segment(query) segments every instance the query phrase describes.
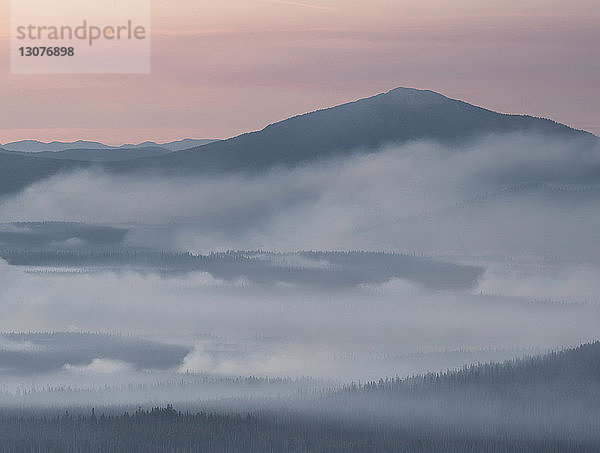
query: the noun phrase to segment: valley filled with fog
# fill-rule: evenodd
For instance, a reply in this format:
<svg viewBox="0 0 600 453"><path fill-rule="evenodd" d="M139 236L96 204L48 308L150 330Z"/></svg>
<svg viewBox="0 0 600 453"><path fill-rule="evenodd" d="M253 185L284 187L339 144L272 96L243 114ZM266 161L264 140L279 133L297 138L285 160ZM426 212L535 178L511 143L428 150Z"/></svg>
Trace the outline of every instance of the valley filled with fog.
<svg viewBox="0 0 600 453"><path fill-rule="evenodd" d="M588 150L577 138L547 141L537 134L488 135L462 146L446 146L428 140L393 145L290 168L277 167L260 174L237 173L214 177L109 174L101 168L78 170L45 179L3 199L0 204L1 280L0 300L4 314L0 322L2 332L50 332L93 333L99 340L132 336L182 349L177 358L157 368L119 357L100 347L72 360L68 340L59 347L25 336L2 340L2 353L14 358L3 364L4 372L16 383L21 376L32 385L120 385L139 381L169 381L187 374L327 379L328 385L456 368L466 364L519 357L591 341L598 337L600 253L595 247L600 218L595 209L599 190L589 169L599 165L598 148ZM29 354L43 355L65 353L64 359L36 370L19 369Z"/></svg>
<svg viewBox="0 0 600 453"><path fill-rule="evenodd" d="M388 108L391 101L424 116L454 108L469 120L435 124L429 137L420 126L381 140L358 140L345 150L315 155L308 132L317 150L352 130L319 127L317 132L299 127L321 112L278 123L259 132L182 151L154 150L144 157L124 157L98 158L95 151L68 148L70 159L0 150L0 158L23 159L15 171L28 171L32 179L21 188L0 191L0 408L15 410L98 407L115 414L120 408L166 406L217 411L289 411L357 422L350 414L365 409L365 420L404 420L412 413L449 427L453 416L479 431L479 422L499 426L506 422L487 407L488 400L517 415L505 428L520 437L529 408L514 405L499 383L524 378L527 385L540 378L548 392L568 392L572 384L596 395L597 384L587 388L572 375L559 379L538 367L556 367L555 360L571 360L574 349L557 359L554 352L596 342L600 337L600 212L600 144L595 136L544 120L496 114L426 92L407 90L332 109L343 117L347 109ZM532 420L527 436L555 429L562 415L544 395L527 391L538 411L548 418ZM476 378L483 400L465 397L453 386ZM585 423L577 430L564 429L576 442L592 439L595 427ZM297 137L307 148L301 153L277 144L282 136ZM246 151L257 155L256 165L233 166L234 157ZM392 404L385 395L389 391L405 405ZM469 124L462 137L451 128ZM550 353L549 359L527 359ZM481 386L498 373L497 381ZM477 422L470 412L483 414Z"/></svg>

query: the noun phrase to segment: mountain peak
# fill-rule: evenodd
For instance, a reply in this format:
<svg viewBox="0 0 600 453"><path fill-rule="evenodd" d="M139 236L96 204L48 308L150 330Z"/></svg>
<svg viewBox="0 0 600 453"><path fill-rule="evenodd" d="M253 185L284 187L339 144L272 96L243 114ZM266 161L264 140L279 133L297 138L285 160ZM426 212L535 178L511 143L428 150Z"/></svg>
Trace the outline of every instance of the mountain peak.
<svg viewBox="0 0 600 453"><path fill-rule="evenodd" d="M160 171L185 172L259 171L276 166L291 166L322 159L328 159L354 152L372 152L384 146L422 140L436 141L448 145L457 145L489 134L522 133L534 133L549 136L574 137L594 137L590 134L578 131L550 120L521 115L502 114L447 97L434 91L400 87L384 93L333 107L296 116L270 125L259 131L164 156L136 161L137 168L155 168Z"/></svg>
<svg viewBox="0 0 600 453"><path fill-rule="evenodd" d="M104 165L107 171L123 171L127 172L148 171L171 174L199 174L231 172L260 172L276 167L290 167L320 160L332 159L350 154L375 152L385 146L424 140L454 146L493 134L532 133L551 138L576 138L584 145L598 146L598 139L591 134L573 129L550 120L523 115L502 114L447 97L434 91L400 87L381 94L290 118L268 126L262 130L192 148L198 141L186 140L172 143L172 153L118 162L113 161ZM35 162L0 152L0 158L6 161L0 167L0 194L3 188L14 189L67 168L81 167L80 162L35 158ZM176 150L189 145L190 149Z"/></svg>
<svg viewBox="0 0 600 453"><path fill-rule="evenodd" d="M451 99L437 92L431 90L425 89L420 89L409 87L397 87L392 89L387 92L382 94L382 96L391 96L399 98L403 98L416 97L432 99Z"/></svg>
<svg viewBox="0 0 600 453"><path fill-rule="evenodd" d="M393 105L395 109L406 109L411 110L415 109L440 107L444 105L449 106L453 106L453 108L474 109L496 113L486 109L456 99L450 98L440 93L430 90L420 89L405 87L398 87L386 92L375 96L362 99L356 102L369 102L387 104Z"/></svg>

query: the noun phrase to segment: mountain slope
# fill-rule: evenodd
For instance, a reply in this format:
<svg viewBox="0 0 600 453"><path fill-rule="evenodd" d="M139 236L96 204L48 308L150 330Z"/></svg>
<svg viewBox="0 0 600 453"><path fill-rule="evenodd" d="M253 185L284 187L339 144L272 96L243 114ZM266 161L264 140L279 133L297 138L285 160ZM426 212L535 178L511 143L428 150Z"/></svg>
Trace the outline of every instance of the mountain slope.
<svg viewBox="0 0 600 453"><path fill-rule="evenodd" d="M421 139L434 140L445 144L458 145L478 137L494 133L529 132L543 135L550 138L572 138L578 140L578 145L590 148L598 144L598 138L586 132L576 130L549 120L520 115L501 114L452 99L431 91L399 88L389 92L335 107L298 116L273 124L260 131L164 155L114 162L96 163L108 172L127 173L152 173L171 175L217 174L227 172L258 172L281 166L293 167L317 160L325 160L356 152L371 152L383 145L391 143L399 144ZM0 195L17 191L30 184L63 170L89 167L91 162L78 162L71 158L63 161L0 152ZM74 142L73 147L79 149L97 146L86 142ZM172 142L173 147L185 146L193 142L183 141L182 143ZM52 144L64 147L66 143Z"/></svg>
<svg viewBox="0 0 600 453"><path fill-rule="evenodd" d="M600 190L597 186L557 185L538 183L528 183L506 188L496 193L485 194L458 204L433 211L372 226L364 229L363 234L370 237L389 238L385 245L392 249L403 249L411 246L430 254L456 254L534 256L545 259L551 258L596 263L600 260L600 251L597 242L600 220L596 209L600 195Z"/></svg>
<svg viewBox="0 0 600 453"><path fill-rule="evenodd" d="M172 151L154 145L153 147L119 148L115 149L109 148L101 148L95 149L91 148L73 149L68 149L60 151L23 152L0 150L0 153L14 156L18 156L65 160L70 160L90 162L111 162L124 161L148 157L165 155Z"/></svg>
<svg viewBox="0 0 600 453"><path fill-rule="evenodd" d="M599 372L600 344L592 343L573 349L521 361L472 366L461 371L438 375L434 374L403 380L395 379L359 386L350 386L341 392L313 394L286 403L284 398L270 403L256 399L192 403L179 412L169 405L164 409L147 410L124 407L117 412L101 408L81 410L72 415L73 410L55 409L52 416L23 416L23 409L3 410L0 434L8 451L40 451L53 444L58 451L73 452L85 444L88 451L141 452L192 451L228 452L366 452L447 453L491 452L496 453L598 452L600 448Z"/></svg>
<svg viewBox="0 0 600 453"><path fill-rule="evenodd" d="M434 140L447 144L459 144L479 136L493 133L530 132L551 136L581 138L592 143L597 140L592 134L575 130L550 120L521 115L511 115L501 114L446 97L436 92L404 88L398 88L387 93L343 105L298 116L273 124L260 131L246 134L230 139L160 157L139 160L132 164L115 165L113 169L129 171L143 169L151 169L176 173L196 172L259 171L276 166L291 166L319 159L327 159L353 151L372 150L389 143L401 143L423 139Z"/></svg>
<svg viewBox="0 0 600 453"><path fill-rule="evenodd" d="M486 363L469 366L459 370L451 370L440 373L430 373L425 375L407 378L394 378L366 384L361 389L366 392L406 392L423 391L428 393L467 390L473 392L480 391L498 395L518 398L523 396L516 390L532 392L528 396L536 396L534 392L547 392L548 397L565 392L562 396L568 398L573 396L569 391L594 388L597 397L600 384L600 342L593 342L538 356L529 357L498 363ZM351 387L345 391L357 389Z"/></svg>
<svg viewBox="0 0 600 453"><path fill-rule="evenodd" d="M50 159L10 154L11 153L0 153L0 195L8 194L17 192L31 184L43 179L54 175L62 171L68 171L80 168L88 167L90 163L67 160Z"/></svg>
<svg viewBox="0 0 600 453"><path fill-rule="evenodd" d="M157 146L166 149L170 151L178 151L201 146L217 141L212 139L183 139L175 141L164 143L146 142L133 146L133 148L152 146ZM124 145L123 147L130 147Z"/></svg>
<svg viewBox="0 0 600 453"><path fill-rule="evenodd" d="M75 160L93 162L112 162L133 160L145 157L160 156L170 153L168 149L162 148L157 145L150 147L123 148L115 149L70 149L61 151L53 152L48 151L44 152L34 153L34 157L43 157L53 159L60 159Z"/></svg>

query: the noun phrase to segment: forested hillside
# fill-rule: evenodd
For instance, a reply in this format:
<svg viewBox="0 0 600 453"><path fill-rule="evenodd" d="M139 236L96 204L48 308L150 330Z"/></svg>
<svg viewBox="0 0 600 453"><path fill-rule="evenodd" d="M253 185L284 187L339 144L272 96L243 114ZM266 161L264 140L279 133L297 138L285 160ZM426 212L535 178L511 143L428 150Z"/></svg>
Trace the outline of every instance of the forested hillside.
<svg viewBox="0 0 600 453"><path fill-rule="evenodd" d="M270 407L265 402L250 412L242 410L216 408L217 402L197 411L181 412L172 407L122 412L87 409L66 410L36 416L25 410L4 411L0 425L1 451L97 452L392 452L597 452L600 448L600 342L536 358L470 367L458 371L351 386L341 391L308 396L285 409L279 401Z"/></svg>

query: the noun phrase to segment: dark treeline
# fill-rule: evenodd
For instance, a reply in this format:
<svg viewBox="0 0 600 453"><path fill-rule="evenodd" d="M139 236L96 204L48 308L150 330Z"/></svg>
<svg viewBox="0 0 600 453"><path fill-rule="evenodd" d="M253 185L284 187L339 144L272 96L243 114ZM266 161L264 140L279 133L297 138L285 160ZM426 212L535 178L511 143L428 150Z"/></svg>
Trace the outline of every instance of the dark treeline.
<svg viewBox="0 0 600 453"><path fill-rule="evenodd" d="M462 370L403 379L384 380L311 396L286 406L255 402L244 405L213 403L186 407L187 412L181 412L170 406L145 410L115 412L115 408L93 411L89 409L44 411L5 410L0 413L0 451L13 452L338 452L545 452L600 452L600 342L536 358L468 367Z"/></svg>
<svg viewBox="0 0 600 453"><path fill-rule="evenodd" d="M511 436L504 433L484 436L474 435L465 430L431 432L411 429L407 426L391 429L387 427L371 427L327 419L261 414L240 414L182 413L169 407L150 410L139 410L132 414L75 416L68 414L50 417L5 417L0 420L0 452L121 452L125 453L148 452L205 452L209 453L232 452L454 452L458 453L477 452L597 452L599 444L587 441L549 439L545 440L524 436Z"/></svg>
<svg viewBox="0 0 600 453"><path fill-rule="evenodd" d="M472 390L479 389L501 393L508 391L514 392L518 388L534 387L541 389L546 386L554 386L558 383L571 386L572 390L581 385L600 386L600 341L582 345L576 348L552 352L544 355L512 360L501 363L487 363L469 366L457 371L448 371L441 373L430 373L405 379L401 378L383 379L358 386L354 385L346 387L346 391L366 391L391 392L425 390L429 392L433 389L440 391L466 389Z"/></svg>
<svg viewBox="0 0 600 453"><path fill-rule="evenodd" d="M256 284L270 284L278 282L325 287L345 287L368 283L383 283L393 278L407 279L434 289L464 289L474 285L483 272L479 267L442 262L431 258L405 254L368 252L302 252L282 254L258 251L234 251L201 255L187 253L147 251L99 251L91 252L56 250L35 251L29 250L2 250L0 256L12 265L78 267L115 267L146 268L170 273L200 271L208 272L217 278L228 280L244 277Z"/></svg>

